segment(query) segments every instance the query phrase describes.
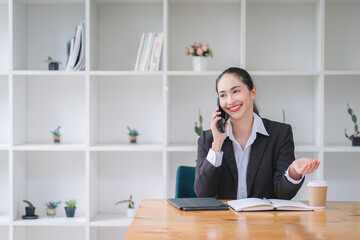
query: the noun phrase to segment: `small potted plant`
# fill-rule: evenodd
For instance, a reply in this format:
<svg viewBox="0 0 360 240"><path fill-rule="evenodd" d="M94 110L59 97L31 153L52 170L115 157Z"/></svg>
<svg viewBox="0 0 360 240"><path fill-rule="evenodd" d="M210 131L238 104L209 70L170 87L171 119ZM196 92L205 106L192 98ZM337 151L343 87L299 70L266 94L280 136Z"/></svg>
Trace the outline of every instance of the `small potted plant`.
<svg viewBox="0 0 360 240"><path fill-rule="evenodd" d="M35 214L35 208L33 204L29 201L27 200L23 200L24 204L25 203L29 205L26 207L25 206L25 211L26 215L23 215L22 218L25 219L35 219L39 217L36 215Z"/></svg>
<svg viewBox="0 0 360 240"><path fill-rule="evenodd" d="M48 59L47 59L44 61L48 63L48 69L51 70L58 70L59 68L59 64L61 64L61 62L59 61L57 61L49 56Z"/></svg>
<svg viewBox="0 0 360 240"><path fill-rule="evenodd" d="M200 136L203 130L202 125L202 118L201 113L199 108L199 127L197 126L197 122L195 122L195 131L198 136Z"/></svg>
<svg viewBox="0 0 360 240"><path fill-rule="evenodd" d="M61 64L61 62L54 59L49 56L47 57L49 58L44 61L47 63L48 63L48 69L51 70L58 70L59 68L59 64Z"/></svg>
<svg viewBox="0 0 360 240"><path fill-rule="evenodd" d="M185 54L186 55L191 55L193 60L193 67L194 71L206 71L207 69L207 57L213 57L214 51L213 49L210 49L208 44L203 44L202 41L198 41L193 43L190 47L186 47Z"/></svg>
<svg viewBox="0 0 360 240"><path fill-rule="evenodd" d="M136 129L131 129L128 125L127 129L129 130L130 143L136 143L137 137L139 135L138 131L134 130Z"/></svg>
<svg viewBox="0 0 360 240"><path fill-rule="evenodd" d="M56 208L57 208L60 203L61 205L61 201L56 202L52 201L48 201L50 202L46 202L45 205L47 207L46 210L46 215L49 217L55 217L56 215Z"/></svg>
<svg viewBox="0 0 360 240"><path fill-rule="evenodd" d="M67 200L69 201L65 201L66 207L63 208L65 208L66 216L69 217L74 217L75 212L76 208L76 202L78 201L74 200Z"/></svg>
<svg viewBox="0 0 360 240"><path fill-rule="evenodd" d="M127 213L127 217L132 218L134 217L136 213L135 204L133 200L132 201L132 196L131 194L129 199L128 199L116 202L115 205L123 203L128 203Z"/></svg>
<svg viewBox="0 0 360 240"><path fill-rule="evenodd" d="M53 135L54 144L55 143L60 143L60 135L61 137L59 130L61 127L62 126L58 126L54 131L50 131Z"/></svg>
<svg viewBox="0 0 360 240"><path fill-rule="evenodd" d="M347 110L354 124L354 129L355 133L350 136L347 133L345 128L345 137L352 141L352 146L360 146L360 134L357 123L357 118L353 111L350 107L348 103L347 104L348 110Z"/></svg>

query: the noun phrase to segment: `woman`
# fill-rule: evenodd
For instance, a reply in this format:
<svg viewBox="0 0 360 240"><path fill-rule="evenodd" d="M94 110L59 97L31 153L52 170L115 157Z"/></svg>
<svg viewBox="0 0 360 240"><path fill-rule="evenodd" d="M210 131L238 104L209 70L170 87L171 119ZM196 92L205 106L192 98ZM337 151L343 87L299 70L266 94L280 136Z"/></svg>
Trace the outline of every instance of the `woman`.
<svg viewBox="0 0 360 240"><path fill-rule="evenodd" d="M292 130L290 125L272 121L260 117L256 106L254 102L257 94L257 90L248 72L239 68L228 68L216 79L216 88L219 98L220 106L229 117L224 127L225 133L218 131L217 122L221 119L218 107L214 110L211 121L211 130L204 131L198 141L198 151L196 163L196 172L194 190L198 197L215 197L221 199L236 199L252 197L290 199L294 197L304 181L304 175L314 172L318 167L320 162L316 159L305 158L295 159L294 154L294 146Z"/></svg>

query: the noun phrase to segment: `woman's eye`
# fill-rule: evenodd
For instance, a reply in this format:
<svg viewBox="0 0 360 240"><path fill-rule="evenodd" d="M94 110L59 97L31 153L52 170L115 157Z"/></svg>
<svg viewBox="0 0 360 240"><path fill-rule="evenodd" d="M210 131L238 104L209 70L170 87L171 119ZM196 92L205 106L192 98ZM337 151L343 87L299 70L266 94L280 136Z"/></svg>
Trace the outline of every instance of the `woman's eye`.
<svg viewBox="0 0 360 240"><path fill-rule="evenodd" d="M241 91L239 90L234 90L233 94L234 93L237 93Z"/></svg>
<svg viewBox="0 0 360 240"><path fill-rule="evenodd" d="M221 98L225 97L225 94L221 94L220 97Z"/></svg>

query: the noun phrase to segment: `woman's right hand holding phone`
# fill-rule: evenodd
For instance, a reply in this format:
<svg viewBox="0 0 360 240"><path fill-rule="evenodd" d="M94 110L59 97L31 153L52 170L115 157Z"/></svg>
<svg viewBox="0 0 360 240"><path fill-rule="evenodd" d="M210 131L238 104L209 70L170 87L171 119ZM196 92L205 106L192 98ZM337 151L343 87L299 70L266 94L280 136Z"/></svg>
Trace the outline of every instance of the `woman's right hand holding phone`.
<svg viewBox="0 0 360 240"><path fill-rule="evenodd" d="M213 139L212 147L213 151L218 152L220 152L222 147L223 143L227 136L227 129L228 123L226 122L224 127L225 131L224 133L220 132L217 125L219 120L223 119L220 116L221 112L220 112L218 107L213 111L211 125L211 129L213 136L214 141Z"/></svg>

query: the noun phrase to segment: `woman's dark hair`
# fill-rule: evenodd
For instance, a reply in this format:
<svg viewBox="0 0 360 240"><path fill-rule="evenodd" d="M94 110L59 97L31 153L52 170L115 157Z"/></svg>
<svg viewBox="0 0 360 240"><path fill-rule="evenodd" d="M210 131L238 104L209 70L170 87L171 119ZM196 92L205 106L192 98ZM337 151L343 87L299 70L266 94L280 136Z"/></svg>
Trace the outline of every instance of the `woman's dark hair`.
<svg viewBox="0 0 360 240"><path fill-rule="evenodd" d="M216 91L218 94L218 83L221 78L222 78L224 74L232 74L238 77L238 79L248 87L249 91L253 90L254 84L250 75L246 70L240 68L234 67L230 67L221 73L216 80ZM255 100L253 106L253 111L257 114L259 115L259 110L255 102Z"/></svg>

